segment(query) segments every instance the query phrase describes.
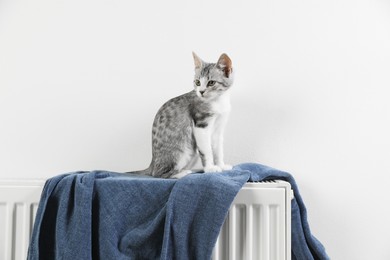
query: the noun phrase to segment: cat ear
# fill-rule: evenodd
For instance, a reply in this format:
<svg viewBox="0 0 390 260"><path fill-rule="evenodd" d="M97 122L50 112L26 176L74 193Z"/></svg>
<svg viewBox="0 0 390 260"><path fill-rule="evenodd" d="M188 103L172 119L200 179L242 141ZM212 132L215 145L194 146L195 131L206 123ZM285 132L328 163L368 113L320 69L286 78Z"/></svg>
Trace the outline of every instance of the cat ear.
<svg viewBox="0 0 390 260"><path fill-rule="evenodd" d="M195 68L196 69L200 69L202 67L202 63L203 63L201 59L194 53L196 52L192 52L194 60Z"/></svg>
<svg viewBox="0 0 390 260"><path fill-rule="evenodd" d="M229 77L233 70L232 69L232 62L230 58L229 58L227 54L223 53L220 57L217 63L217 65L224 73L225 77Z"/></svg>

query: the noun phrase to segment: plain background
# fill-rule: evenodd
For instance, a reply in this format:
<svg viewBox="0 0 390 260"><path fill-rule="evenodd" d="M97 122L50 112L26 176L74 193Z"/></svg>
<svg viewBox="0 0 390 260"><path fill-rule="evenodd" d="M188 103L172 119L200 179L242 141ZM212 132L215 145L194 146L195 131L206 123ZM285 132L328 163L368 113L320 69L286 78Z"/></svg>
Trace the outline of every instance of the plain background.
<svg viewBox="0 0 390 260"><path fill-rule="evenodd" d="M166 100L191 90L193 77L192 50L206 61L216 61L222 52L228 53L233 61L236 79L232 95L233 109L225 136L225 156L228 163L257 162L290 172L296 178L307 206L312 231L326 247L333 260L390 260L390 174L389 170L390 154L390 1L381 0L340 0L318 1L301 0L227 1L193 1L171 0L166 1L74 0L2 0L0 4L0 173L1 179L22 179L47 178L67 171L102 169L117 171L127 171L145 168L151 160L151 126L156 111Z"/></svg>

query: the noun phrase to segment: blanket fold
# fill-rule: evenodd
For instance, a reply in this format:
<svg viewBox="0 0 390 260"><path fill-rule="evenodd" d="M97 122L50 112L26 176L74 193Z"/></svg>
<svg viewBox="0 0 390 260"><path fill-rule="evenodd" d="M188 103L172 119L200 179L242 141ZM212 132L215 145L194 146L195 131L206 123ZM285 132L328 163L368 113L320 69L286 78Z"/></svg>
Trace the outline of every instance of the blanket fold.
<svg viewBox="0 0 390 260"><path fill-rule="evenodd" d="M28 260L43 259L112 259L116 260L127 259L158 259L163 260L210 259L217 238L232 201L243 185L248 181L257 181L273 179L280 179L289 181L294 191L295 198L292 202L292 259L302 260L311 259L329 259L322 244L311 234L307 219L306 209L294 179L290 174L259 164L247 163L235 166L232 170L221 173L192 174L178 180L129 175L105 171L77 172L56 176L47 181L43 190L35 221L28 254Z"/></svg>

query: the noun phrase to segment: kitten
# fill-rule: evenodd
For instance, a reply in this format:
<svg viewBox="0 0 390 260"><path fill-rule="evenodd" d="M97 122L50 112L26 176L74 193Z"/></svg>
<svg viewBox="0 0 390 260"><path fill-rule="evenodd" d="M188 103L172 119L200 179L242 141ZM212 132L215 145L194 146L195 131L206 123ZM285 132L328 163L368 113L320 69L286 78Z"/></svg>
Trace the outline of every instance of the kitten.
<svg viewBox="0 0 390 260"><path fill-rule="evenodd" d="M223 154L223 134L231 107L230 102L230 88L233 82L233 72L231 59L226 54L222 54L217 63L207 63L203 61L193 52L194 64L195 62L194 90L170 100L163 105L156 114L153 125L152 134L152 160L149 168L138 173L150 175L155 177L170 178L179 178L189 174L200 156L204 172L219 172L233 168L231 166L224 163Z"/></svg>

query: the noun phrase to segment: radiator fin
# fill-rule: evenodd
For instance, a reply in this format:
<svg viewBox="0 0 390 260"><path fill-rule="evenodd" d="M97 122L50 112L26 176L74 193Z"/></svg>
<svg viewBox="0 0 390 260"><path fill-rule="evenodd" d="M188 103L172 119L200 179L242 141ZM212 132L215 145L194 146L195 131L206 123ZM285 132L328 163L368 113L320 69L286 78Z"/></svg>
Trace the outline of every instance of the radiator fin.
<svg viewBox="0 0 390 260"><path fill-rule="evenodd" d="M6 254L8 247L8 243L6 243L8 238L7 235L8 234L7 229L8 225L7 221L8 213L7 209L7 205L5 202L1 202L0 205L0 241L2 241L2 243L0 243L0 259L6 259Z"/></svg>

